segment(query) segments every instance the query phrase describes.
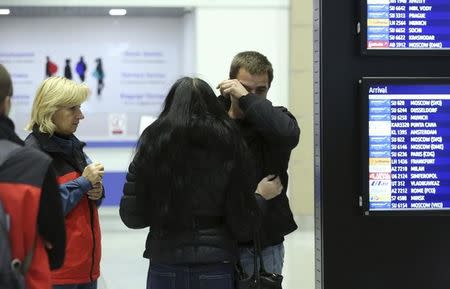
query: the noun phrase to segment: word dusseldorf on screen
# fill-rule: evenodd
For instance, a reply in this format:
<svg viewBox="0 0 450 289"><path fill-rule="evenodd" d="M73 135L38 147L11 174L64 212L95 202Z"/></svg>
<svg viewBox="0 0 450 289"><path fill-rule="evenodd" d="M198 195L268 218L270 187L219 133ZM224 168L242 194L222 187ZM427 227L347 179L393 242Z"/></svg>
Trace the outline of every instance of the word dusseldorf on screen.
<svg viewBox="0 0 450 289"><path fill-rule="evenodd" d="M450 209L450 82L446 84L368 84L368 120L369 206L369 211L430 210L445 210Z"/></svg>
<svg viewBox="0 0 450 289"><path fill-rule="evenodd" d="M367 50L393 50L397 49L408 50L450 50L450 0L367 0Z"/></svg>

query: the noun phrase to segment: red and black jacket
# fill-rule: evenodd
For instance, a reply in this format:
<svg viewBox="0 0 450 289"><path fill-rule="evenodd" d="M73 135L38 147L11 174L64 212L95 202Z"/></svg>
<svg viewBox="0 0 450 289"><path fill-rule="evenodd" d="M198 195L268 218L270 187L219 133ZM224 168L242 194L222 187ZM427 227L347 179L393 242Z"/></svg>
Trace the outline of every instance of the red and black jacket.
<svg viewBox="0 0 450 289"><path fill-rule="evenodd" d="M49 260L43 241L43 234L38 231L38 217L40 217L42 189L43 184L51 163L51 159L41 152L27 148L3 139L0 142L0 154L4 161L0 161L0 198L6 211L10 218L10 226L9 235L12 248L12 257L23 261L25 257L34 246L33 258L26 275L26 285L28 289L50 289L52 285ZM55 251L58 251L58 247L64 247L64 229L62 221L62 211L59 203L54 203L60 206L53 207L54 219L60 217L60 224L56 223L55 231L60 233L53 234L63 246L59 246L57 241L53 242L52 237L48 237L46 241L56 245ZM57 256L61 264L64 257L64 250L61 256Z"/></svg>
<svg viewBox="0 0 450 289"><path fill-rule="evenodd" d="M74 208L65 217L67 240L65 261L63 267L52 272L52 280L54 285L71 284L79 284L93 282L100 276L101 242L100 228L97 207L95 201L88 199L87 195L83 195ZM57 181L60 185L76 179L81 176L83 171L87 164L83 151L81 146L70 155L67 155L55 141L51 139L49 135L40 132L35 128L25 141L26 145L42 150L52 157L54 166L56 173Z"/></svg>

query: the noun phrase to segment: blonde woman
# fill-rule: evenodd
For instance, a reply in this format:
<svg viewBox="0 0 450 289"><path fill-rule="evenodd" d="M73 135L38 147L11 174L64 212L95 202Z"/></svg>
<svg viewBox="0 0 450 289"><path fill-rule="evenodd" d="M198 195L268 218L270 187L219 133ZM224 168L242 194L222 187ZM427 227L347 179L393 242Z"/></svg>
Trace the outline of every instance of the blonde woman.
<svg viewBox="0 0 450 289"><path fill-rule="evenodd" d="M104 171L103 165L99 163L92 163L83 150L84 144L74 135L80 122L84 117L80 106L87 99L89 92L88 86L60 77L50 77L42 82L38 89L32 108L31 119L27 127L31 132L25 140L27 146L37 148L45 152L53 158L58 183L64 211L67 235L66 253L63 267L52 272L53 289L95 289L100 272L99 267L101 255L100 231L97 208L104 193L102 182Z"/></svg>

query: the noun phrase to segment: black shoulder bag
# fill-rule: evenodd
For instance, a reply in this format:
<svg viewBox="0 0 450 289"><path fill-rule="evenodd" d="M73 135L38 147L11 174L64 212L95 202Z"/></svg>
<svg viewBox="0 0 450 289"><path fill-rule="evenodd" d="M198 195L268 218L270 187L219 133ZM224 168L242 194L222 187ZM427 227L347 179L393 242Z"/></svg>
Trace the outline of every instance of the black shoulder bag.
<svg viewBox="0 0 450 289"><path fill-rule="evenodd" d="M267 272L264 265L261 254L259 234L255 232L253 241L254 247L254 268L253 275L249 276L244 271L240 262L239 255L236 267L237 274L236 279L236 289L282 289L282 284L283 276L279 274ZM257 260L258 256L260 265L259 270L258 268Z"/></svg>

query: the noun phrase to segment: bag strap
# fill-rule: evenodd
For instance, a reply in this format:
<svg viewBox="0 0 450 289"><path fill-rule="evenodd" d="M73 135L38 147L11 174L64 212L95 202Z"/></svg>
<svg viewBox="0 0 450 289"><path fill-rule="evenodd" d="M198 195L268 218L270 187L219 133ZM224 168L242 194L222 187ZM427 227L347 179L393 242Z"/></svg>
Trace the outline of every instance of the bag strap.
<svg viewBox="0 0 450 289"><path fill-rule="evenodd" d="M260 236L259 232L255 232L254 242L255 250L255 257L257 254L259 258L260 268L259 272L267 272L265 268L262 256L261 249L261 243ZM256 261L255 264L256 266Z"/></svg>
<svg viewBox="0 0 450 289"><path fill-rule="evenodd" d="M253 254L253 277L257 280L259 280L259 273L257 269L257 255L255 254ZM240 259L239 249L237 246L238 251L237 258L236 267L239 274L239 275L243 275L245 272L242 266ZM254 252L256 252L256 247L254 247Z"/></svg>
<svg viewBox="0 0 450 289"><path fill-rule="evenodd" d="M260 274L262 266L264 266L262 260L262 258L260 248L259 234L257 230L255 230L254 235L253 241L254 249L254 275L258 285L260 282ZM260 264L260 270L258 270L257 261L258 257L259 258Z"/></svg>
<svg viewBox="0 0 450 289"><path fill-rule="evenodd" d="M266 272L266 271L262 257L261 251L260 236L259 232L256 229L253 234L253 247L254 251L253 258L253 276L257 284L261 283L260 282L260 274ZM244 271L241 264L239 254L238 255L236 266L238 270L239 274L242 274ZM259 264L260 266L258 271L258 257L259 259Z"/></svg>
<svg viewBox="0 0 450 289"><path fill-rule="evenodd" d="M253 249L254 249L253 260L253 274L252 276L255 280L256 284L259 284L260 275L258 270L257 269L257 257L259 256L261 256L256 254L257 252L257 248L255 239L256 235L256 232L254 232ZM238 252L237 257L236 267L238 271L239 275L242 275L246 272L244 272L240 259L239 248L238 246L236 247Z"/></svg>

